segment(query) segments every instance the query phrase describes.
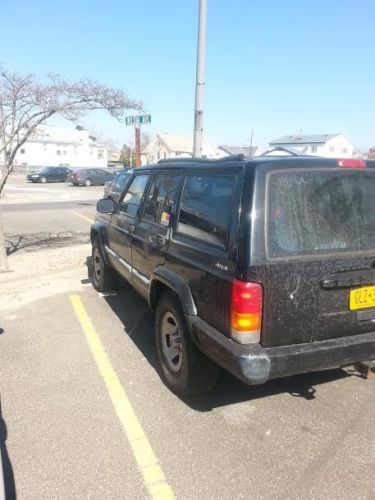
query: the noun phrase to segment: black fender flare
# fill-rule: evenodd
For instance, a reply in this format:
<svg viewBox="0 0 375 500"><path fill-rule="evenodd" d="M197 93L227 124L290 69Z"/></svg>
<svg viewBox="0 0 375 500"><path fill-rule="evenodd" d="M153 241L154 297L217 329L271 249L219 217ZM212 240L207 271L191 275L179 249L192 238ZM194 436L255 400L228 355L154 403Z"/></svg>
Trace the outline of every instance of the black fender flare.
<svg viewBox="0 0 375 500"><path fill-rule="evenodd" d="M101 222L95 222L91 227L90 234L90 238L91 244L96 236L97 237L99 241L101 251L103 258L107 265L110 265L105 247L108 243L108 238L106 228Z"/></svg>
<svg viewBox="0 0 375 500"><path fill-rule="evenodd" d="M197 311L196 306L188 283L180 276L172 271L169 270L163 266L159 266L154 271L151 277L149 289L149 295L148 300L150 308L153 309L154 301L154 294L157 284L160 283L171 289L179 298L183 309L184 313L188 315L197 316Z"/></svg>

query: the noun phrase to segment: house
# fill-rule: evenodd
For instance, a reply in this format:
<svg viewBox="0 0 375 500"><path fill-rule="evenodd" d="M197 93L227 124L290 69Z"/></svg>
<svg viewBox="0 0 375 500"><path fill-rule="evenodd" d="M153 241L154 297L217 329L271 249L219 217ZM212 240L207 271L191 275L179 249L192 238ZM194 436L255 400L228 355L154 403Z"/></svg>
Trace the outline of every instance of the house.
<svg viewBox="0 0 375 500"><path fill-rule="evenodd" d="M191 158L193 150L193 137L186 135L181 135L162 133L163 134L158 134L147 144L142 152L142 164L151 163L156 163L159 159L176 158ZM218 159L226 155L210 141L204 137L203 146L203 157L211 159Z"/></svg>
<svg viewBox="0 0 375 500"><path fill-rule="evenodd" d="M300 135L289 135L270 141L269 148L284 148L288 149L292 148L300 153L316 156L331 157L352 158L354 151L354 145L349 142L342 133L336 134L322 134Z"/></svg>
<svg viewBox="0 0 375 500"><path fill-rule="evenodd" d="M95 137L91 136L88 131L80 127L74 129L50 126L41 126L25 143L18 151L15 160L15 165L27 167L52 166L87 167L107 167L108 159L108 155L107 148L96 143Z"/></svg>
<svg viewBox="0 0 375 500"><path fill-rule="evenodd" d="M242 154L247 157L251 157L256 155L256 152L258 148L254 146L249 147L247 146L230 146L222 145L218 147L225 155L225 156L229 155L229 156Z"/></svg>

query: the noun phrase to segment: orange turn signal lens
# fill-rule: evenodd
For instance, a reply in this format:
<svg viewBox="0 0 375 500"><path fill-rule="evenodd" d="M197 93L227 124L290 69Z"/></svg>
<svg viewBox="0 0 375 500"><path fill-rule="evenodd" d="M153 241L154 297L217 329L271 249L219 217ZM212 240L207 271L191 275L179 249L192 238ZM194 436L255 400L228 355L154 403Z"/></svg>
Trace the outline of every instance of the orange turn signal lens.
<svg viewBox="0 0 375 500"><path fill-rule="evenodd" d="M239 332L259 331L261 327L261 314L255 313L242 314L232 310L231 319L231 328Z"/></svg>

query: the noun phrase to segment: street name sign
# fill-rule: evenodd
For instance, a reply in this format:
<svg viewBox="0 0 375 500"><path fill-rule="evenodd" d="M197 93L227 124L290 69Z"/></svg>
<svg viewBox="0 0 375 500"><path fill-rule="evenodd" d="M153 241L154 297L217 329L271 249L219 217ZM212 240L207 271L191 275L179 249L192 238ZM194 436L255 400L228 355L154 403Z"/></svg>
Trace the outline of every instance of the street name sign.
<svg viewBox="0 0 375 500"><path fill-rule="evenodd" d="M145 114L143 115L139 115L129 116L125 118L125 122L127 126L131 126L142 125L151 123L151 114Z"/></svg>

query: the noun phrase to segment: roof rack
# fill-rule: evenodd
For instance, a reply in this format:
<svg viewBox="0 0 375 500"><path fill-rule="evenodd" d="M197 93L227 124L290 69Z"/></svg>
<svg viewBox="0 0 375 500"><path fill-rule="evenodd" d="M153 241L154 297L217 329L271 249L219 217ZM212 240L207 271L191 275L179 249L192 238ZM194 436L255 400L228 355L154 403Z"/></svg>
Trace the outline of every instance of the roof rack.
<svg viewBox="0 0 375 500"><path fill-rule="evenodd" d="M241 154L226 156L222 158L218 159L196 158L170 158L162 159L158 160L157 164L172 163L207 163L211 163L231 161L241 161L245 159L245 155Z"/></svg>

